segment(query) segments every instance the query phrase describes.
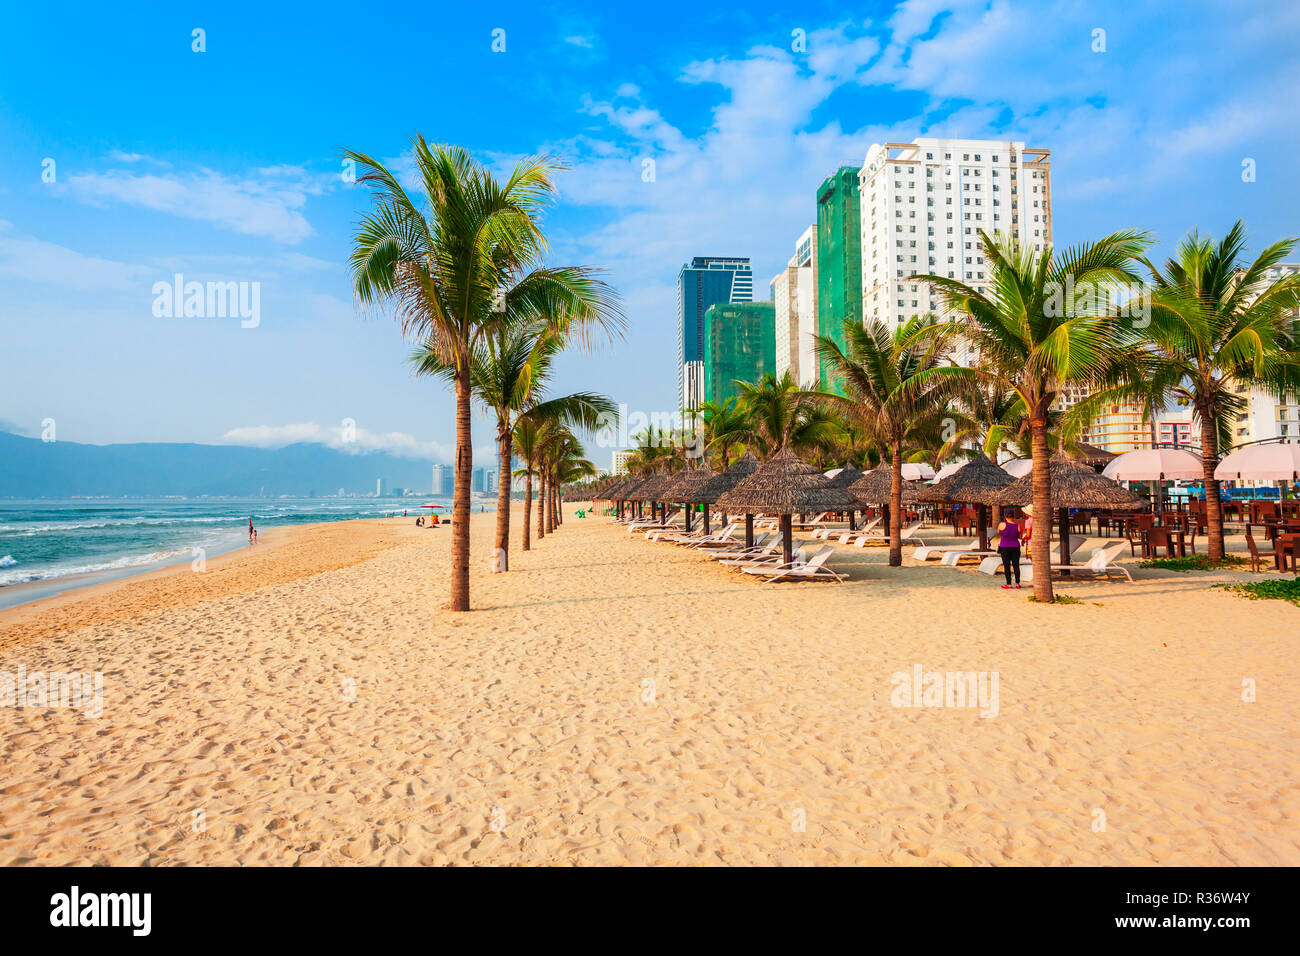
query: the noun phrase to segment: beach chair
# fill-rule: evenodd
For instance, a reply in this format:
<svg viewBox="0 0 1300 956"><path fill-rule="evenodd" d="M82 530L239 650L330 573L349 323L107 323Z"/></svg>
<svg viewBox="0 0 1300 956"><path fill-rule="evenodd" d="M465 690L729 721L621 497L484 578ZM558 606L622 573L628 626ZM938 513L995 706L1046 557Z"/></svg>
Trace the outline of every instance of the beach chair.
<svg viewBox="0 0 1300 956"><path fill-rule="evenodd" d="M664 519L641 519L628 524L628 534L666 527L674 527L679 530L684 529L684 524L676 523L676 519L680 509L675 509Z"/></svg>
<svg viewBox="0 0 1300 956"><path fill-rule="evenodd" d="M1074 574L1091 574L1109 577L1111 571L1120 572L1131 584L1133 580L1128 570L1115 562L1126 543L1121 540L1093 550L1088 560L1081 564L1064 565L1052 564L1051 571L1068 571ZM1032 581L1032 563L1028 566L1029 574L1026 578L1022 569L1022 581Z"/></svg>
<svg viewBox="0 0 1300 956"><path fill-rule="evenodd" d="M670 536L665 539L675 544L689 548L729 547L733 543L732 539L740 527L739 523L729 523L729 524L715 532L697 537L689 537L685 535Z"/></svg>
<svg viewBox="0 0 1300 956"><path fill-rule="evenodd" d="M858 536L868 535L880 524L883 519L882 517L876 517L871 520L860 528L853 530L847 530L840 534L838 540L842 544L846 544ZM828 533L825 537L830 537Z"/></svg>
<svg viewBox="0 0 1300 956"><path fill-rule="evenodd" d="M771 566L782 563L783 555L783 541L780 534L773 533L772 538L766 542L761 548L756 547L752 553L729 557L720 558L718 563L731 567ZM792 553L803 547L804 541L793 541Z"/></svg>
<svg viewBox="0 0 1300 956"><path fill-rule="evenodd" d="M1259 572L1261 568L1261 561L1264 557L1276 562L1276 550L1267 551L1261 552L1258 548L1256 543L1252 535L1248 533L1245 536L1250 558L1252 572Z"/></svg>
<svg viewBox="0 0 1300 956"><path fill-rule="evenodd" d="M792 562L771 566L747 566L740 569L743 573L764 577L763 584L785 579L815 579L832 580L841 584L847 576L836 572L824 566L828 557L835 552L835 548L829 545L825 545L809 557L801 550Z"/></svg>
<svg viewBox="0 0 1300 956"><path fill-rule="evenodd" d="M753 546L748 548L744 547L743 540L733 540L717 547L707 553L707 557L712 560L720 560L758 554L767 552L775 539L779 542L779 536L774 532L765 532L755 536Z"/></svg>
<svg viewBox="0 0 1300 956"><path fill-rule="evenodd" d="M1002 559L999 553L994 552L980 562L979 571L991 575L1001 574L1002 564ZM1021 553L1020 564L1023 582L1033 579L1025 576L1032 562L1027 548L1023 548ZM1053 543L1049 551L1049 564L1058 565L1060 560L1059 541ZM1080 535L1070 535L1070 551L1071 555L1082 546L1086 539Z"/></svg>
<svg viewBox="0 0 1300 956"><path fill-rule="evenodd" d="M944 559L949 553L956 553L958 557L962 553L970 553L978 550L979 538L972 538L969 543L953 546L918 546L913 553L913 558L917 560L926 561L932 558Z"/></svg>
<svg viewBox="0 0 1300 956"><path fill-rule="evenodd" d="M900 529L900 539L902 543L918 542L923 546L925 541L916 535L924 523L920 520L917 520ZM889 545L890 537L887 531L882 534L871 534L858 536L854 543L855 547L862 548L869 544L880 544Z"/></svg>

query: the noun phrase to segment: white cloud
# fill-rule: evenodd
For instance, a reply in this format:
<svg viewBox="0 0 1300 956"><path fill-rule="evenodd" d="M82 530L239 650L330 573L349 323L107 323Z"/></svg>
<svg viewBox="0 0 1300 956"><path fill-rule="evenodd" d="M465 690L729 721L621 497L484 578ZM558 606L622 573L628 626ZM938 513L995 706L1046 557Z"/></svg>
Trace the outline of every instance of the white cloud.
<svg viewBox="0 0 1300 956"><path fill-rule="evenodd" d="M222 436L221 443L262 448L278 448L297 443L320 444L336 450L351 454L381 451L400 456L446 462L453 461L455 446L433 441L422 441L409 434L401 432L373 432L359 426L346 433L344 426L322 426L312 422L298 424L243 426L231 429ZM489 446L474 451L475 459L490 460L495 451Z"/></svg>
<svg viewBox="0 0 1300 956"><path fill-rule="evenodd" d="M563 41L568 44L588 50L593 49L595 45L593 37L582 35L566 36Z"/></svg>
<svg viewBox="0 0 1300 956"><path fill-rule="evenodd" d="M18 233L9 222L0 221L0 276L60 286L73 289L100 293L136 291L154 278L156 271L144 266L86 255L61 245Z"/></svg>
<svg viewBox="0 0 1300 956"><path fill-rule="evenodd" d="M146 208L187 219L202 221L243 234L259 236L294 245L314 233L302 212L308 196L319 194L323 187L319 179L306 176L300 167L273 167L262 171L262 179L230 177L207 169L185 174L144 174L123 170L76 174L67 179L67 188L77 198L96 205L123 204Z"/></svg>

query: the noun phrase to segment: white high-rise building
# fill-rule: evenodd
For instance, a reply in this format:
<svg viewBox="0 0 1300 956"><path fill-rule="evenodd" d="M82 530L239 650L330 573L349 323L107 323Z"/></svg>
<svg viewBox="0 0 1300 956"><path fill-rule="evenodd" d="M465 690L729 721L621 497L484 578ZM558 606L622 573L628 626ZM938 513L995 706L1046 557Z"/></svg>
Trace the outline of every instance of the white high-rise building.
<svg viewBox="0 0 1300 956"><path fill-rule="evenodd" d="M1288 394L1282 402L1274 395L1262 389L1251 389L1238 394L1245 406L1242 411L1236 414L1232 423L1233 446L1279 438L1295 439L1300 436L1300 395ZM1300 263L1282 263L1266 271L1263 279L1270 284L1280 279L1300 273ZM1293 310L1291 320L1293 324L1300 324L1300 310Z"/></svg>
<svg viewBox="0 0 1300 956"><path fill-rule="evenodd" d="M926 283L909 280L913 274L930 273L957 279L976 288L986 288L989 274L978 232L1004 232L1038 252L1052 243L1050 151L1011 141L918 138L914 143L873 144L859 173L862 270L863 317L896 325L913 316L945 311Z"/></svg>
<svg viewBox="0 0 1300 956"><path fill-rule="evenodd" d="M808 227L797 241L794 254L786 266L771 282L776 316L776 374L779 378L788 371L797 384L807 387L815 386L817 378L814 338L817 326L816 285L816 225Z"/></svg>

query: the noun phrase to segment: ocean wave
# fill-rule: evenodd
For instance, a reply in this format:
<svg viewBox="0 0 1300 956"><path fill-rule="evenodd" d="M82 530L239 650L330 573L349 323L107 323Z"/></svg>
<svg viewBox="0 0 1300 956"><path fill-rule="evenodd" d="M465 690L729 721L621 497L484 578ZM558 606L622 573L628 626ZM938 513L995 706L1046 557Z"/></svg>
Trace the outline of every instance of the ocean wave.
<svg viewBox="0 0 1300 956"><path fill-rule="evenodd" d="M0 558L0 568L15 566L18 562L10 555L6 555Z"/></svg>
<svg viewBox="0 0 1300 956"><path fill-rule="evenodd" d="M183 548L122 557L113 561L76 566L47 568L42 570L20 571L0 573L0 586L60 578L74 575L116 570L142 566L165 561L183 556L194 556L197 549L193 547ZM11 566L0 560L0 567ZM5 556L14 564L10 556Z"/></svg>
<svg viewBox="0 0 1300 956"><path fill-rule="evenodd" d="M94 522L71 522L39 525L15 524L0 524L0 533L7 532L25 534L44 533L117 527L158 526L196 524L208 524L225 523L236 525L247 521L247 515L217 517L208 516L200 517L143 518Z"/></svg>

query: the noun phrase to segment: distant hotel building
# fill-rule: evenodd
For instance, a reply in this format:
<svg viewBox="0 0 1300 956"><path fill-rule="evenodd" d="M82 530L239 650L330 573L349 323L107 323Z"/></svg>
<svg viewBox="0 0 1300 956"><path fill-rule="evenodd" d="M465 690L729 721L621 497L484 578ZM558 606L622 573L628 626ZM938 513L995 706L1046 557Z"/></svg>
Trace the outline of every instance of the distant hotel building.
<svg viewBox="0 0 1300 956"><path fill-rule="evenodd" d="M704 327L702 400L719 403L741 393L736 381L757 382L763 375L776 371L775 304L770 301L714 304L705 312Z"/></svg>
<svg viewBox="0 0 1300 956"><path fill-rule="evenodd" d="M1300 394L1290 393L1281 401L1267 391L1252 389L1239 393L1245 404L1244 409L1236 415L1231 427L1234 446L1270 439L1300 437ZM1266 271L1264 278L1270 284L1280 279L1300 273L1300 263L1282 263ZM1300 310L1291 310L1292 327L1300 332Z"/></svg>
<svg viewBox="0 0 1300 956"><path fill-rule="evenodd" d="M454 467L450 465L438 464L433 466L433 485L432 494L436 496L451 496L454 491Z"/></svg>
<svg viewBox="0 0 1300 956"><path fill-rule="evenodd" d="M678 399L682 410L696 408L703 400L704 384L705 314L714 304L749 302L753 300L753 278L752 267L748 258L696 257L680 270L678 282Z"/></svg>
<svg viewBox="0 0 1300 956"><path fill-rule="evenodd" d="M797 240L794 254L785 268L770 281L775 308L775 373L779 378L788 372L795 383L812 388L818 382L815 342L817 331L817 288L818 264L816 226L812 224Z"/></svg>
<svg viewBox="0 0 1300 956"><path fill-rule="evenodd" d="M618 475L624 474L627 470L627 461L634 454L632 450L625 449L613 451L611 463L611 475Z"/></svg>
<svg viewBox="0 0 1300 956"><path fill-rule="evenodd" d="M931 273L957 279L978 289L987 289L989 275L978 231L1006 233L1037 252L1052 244L1050 150L1026 147L1024 142L920 138L913 143L874 144L868 151L859 178L861 204L862 299L865 316L895 327L912 316L944 312L941 302L925 283L909 280L911 274Z"/></svg>
<svg viewBox="0 0 1300 956"><path fill-rule="evenodd" d="M817 295L816 318L817 335L834 340L842 349L845 345L843 327L846 319L860 325L863 320L862 241L860 198L860 169L845 165L823 181L816 193ZM818 360L817 378L833 391L842 391L835 383L827 381L826 361Z"/></svg>

